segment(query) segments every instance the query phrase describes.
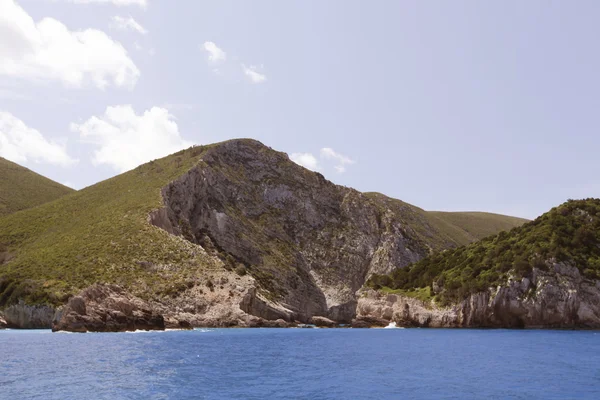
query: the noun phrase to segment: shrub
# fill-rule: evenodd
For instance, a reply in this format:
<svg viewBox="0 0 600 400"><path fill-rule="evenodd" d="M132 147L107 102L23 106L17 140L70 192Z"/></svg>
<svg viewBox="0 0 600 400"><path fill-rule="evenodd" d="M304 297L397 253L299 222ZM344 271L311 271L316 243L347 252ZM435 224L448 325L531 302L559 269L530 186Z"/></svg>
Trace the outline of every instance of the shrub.
<svg viewBox="0 0 600 400"><path fill-rule="evenodd" d="M245 266L244 265L240 263L235 269L235 271L239 276L243 276L247 274L247 270Z"/></svg>

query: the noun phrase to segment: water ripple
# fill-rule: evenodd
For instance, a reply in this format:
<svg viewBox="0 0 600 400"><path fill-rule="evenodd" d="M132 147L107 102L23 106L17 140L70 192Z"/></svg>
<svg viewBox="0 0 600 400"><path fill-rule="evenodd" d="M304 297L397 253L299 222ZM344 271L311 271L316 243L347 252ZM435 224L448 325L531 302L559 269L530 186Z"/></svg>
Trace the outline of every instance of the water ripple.
<svg viewBox="0 0 600 400"><path fill-rule="evenodd" d="M593 332L543 331L390 329L386 330L318 329L217 329L209 330L154 332L139 334L94 334L68 335L50 334L46 331L0 331L0 398L13 399L280 399L300 398L321 399L445 399L490 398L525 399L600 398L600 336Z"/></svg>

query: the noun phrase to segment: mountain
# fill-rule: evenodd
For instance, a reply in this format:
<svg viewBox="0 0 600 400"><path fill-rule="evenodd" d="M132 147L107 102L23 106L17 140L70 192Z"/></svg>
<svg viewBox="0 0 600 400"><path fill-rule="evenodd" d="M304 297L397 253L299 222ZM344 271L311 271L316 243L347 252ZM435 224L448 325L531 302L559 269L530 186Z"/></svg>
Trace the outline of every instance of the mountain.
<svg viewBox="0 0 600 400"><path fill-rule="evenodd" d="M148 164L45 205L0 219L0 303L7 323L17 326L48 326L54 320L55 329L80 330L116 330L171 326L258 326L330 319L337 322L349 322L356 316L357 292L372 273L384 274L413 263L434 252L459 246L468 235L477 235L409 204L375 193L364 193L337 185L291 161L286 154L271 149L252 139L241 139L205 146L196 146ZM454 229L440 230L440 224Z"/></svg>
<svg viewBox="0 0 600 400"><path fill-rule="evenodd" d="M22 210L30 208L49 202L74 191L74 190L55 182L19 165L0 157L0 217Z"/></svg>
<svg viewBox="0 0 600 400"><path fill-rule="evenodd" d="M359 304L359 314L368 319L382 317L383 310L400 324L426 326L513 327L600 328L600 198L566 202L533 221L466 246L434 254L404 269L398 269L387 275L373 275L367 284L380 292L363 293L364 304ZM385 298L389 305L379 308Z"/></svg>

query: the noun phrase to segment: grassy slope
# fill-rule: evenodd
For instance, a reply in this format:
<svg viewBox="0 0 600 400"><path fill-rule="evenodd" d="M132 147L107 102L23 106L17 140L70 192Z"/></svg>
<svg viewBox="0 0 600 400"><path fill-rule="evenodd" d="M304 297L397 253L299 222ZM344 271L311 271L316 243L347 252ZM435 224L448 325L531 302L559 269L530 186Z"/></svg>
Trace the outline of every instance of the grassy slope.
<svg viewBox="0 0 600 400"><path fill-rule="evenodd" d="M463 246L502 231L507 231L529 221L521 218L482 212L446 212L426 211L410 204L375 192L366 193L366 195L390 208L400 209L406 223L413 227L420 238L428 243L434 251L444 250L450 247Z"/></svg>
<svg viewBox="0 0 600 400"><path fill-rule="evenodd" d="M564 261L575 265L589 279L600 279L600 199L572 200L551 210L535 220L513 229L509 232L505 231L469 245L435 254L406 268L397 270L389 275L373 276L368 284L373 287L386 287L393 290L411 290L430 286L435 282L444 289L438 299L443 303L457 301L472 293L481 291L506 281L509 275L519 278L530 273L533 267L546 269L548 260Z"/></svg>
<svg viewBox="0 0 600 400"><path fill-rule="evenodd" d="M147 223L148 213L162 206L161 188L184 173L197 163L205 147L196 147L144 165L131 171L44 205L0 218L0 255L4 252L9 261L3 265L0 257L0 306L24 297L30 302L60 303L70 294L97 281L115 282L144 291L149 288L154 292L171 290L174 285L185 284L192 278L194 269L211 265L210 260L187 242ZM150 261L162 268L147 268Z"/></svg>
<svg viewBox="0 0 600 400"><path fill-rule="evenodd" d="M72 192L72 189L55 182L19 165L0 157L0 217L25 209L31 208L56 199Z"/></svg>
<svg viewBox="0 0 600 400"><path fill-rule="evenodd" d="M433 220L437 219L441 222L434 222L434 226L452 236L461 245L465 245L475 241L502 231L508 231L529 221L521 218L497 214L481 212L441 212L431 211L427 213L431 215Z"/></svg>

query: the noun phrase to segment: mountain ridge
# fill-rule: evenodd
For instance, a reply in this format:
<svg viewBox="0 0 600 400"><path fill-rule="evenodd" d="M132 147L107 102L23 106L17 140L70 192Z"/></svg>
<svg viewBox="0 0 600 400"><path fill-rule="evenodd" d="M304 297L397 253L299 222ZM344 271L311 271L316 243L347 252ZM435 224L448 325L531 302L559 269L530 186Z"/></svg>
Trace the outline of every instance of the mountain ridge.
<svg viewBox="0 0 600 400"><path fill-rule="evenodd" d="M0 217L19 211L34 207L57 199L74 191L74 190L57 182L51 180L26 168L4 158L0 157Z"/></svg>
<svg viewBox="0 0 600 400"><path fill-rule="evenodd" d="M451 236L438 230L428 214L419 208L380 194L366 194L334 184L323 177L291 162L288 156L251 139L238 139L205 146L197 146L151 162L46 205L0 219L0 244L8 255L0 266L0 307L5 307L5 316L22 313L18 307L39 304L61 309L66 303L72 319L82 307L72 304L78 292L97 284L116 284L151 306L147 306L164 314L166 319L198 326L228 324L247 326L275 319L306 322L317 316L348 322L354 317L357 299L355 293L371 273L386 273L398 266L405 266L432 252L460 245ZM90 293L122 293L108 288Z"/></svg>

